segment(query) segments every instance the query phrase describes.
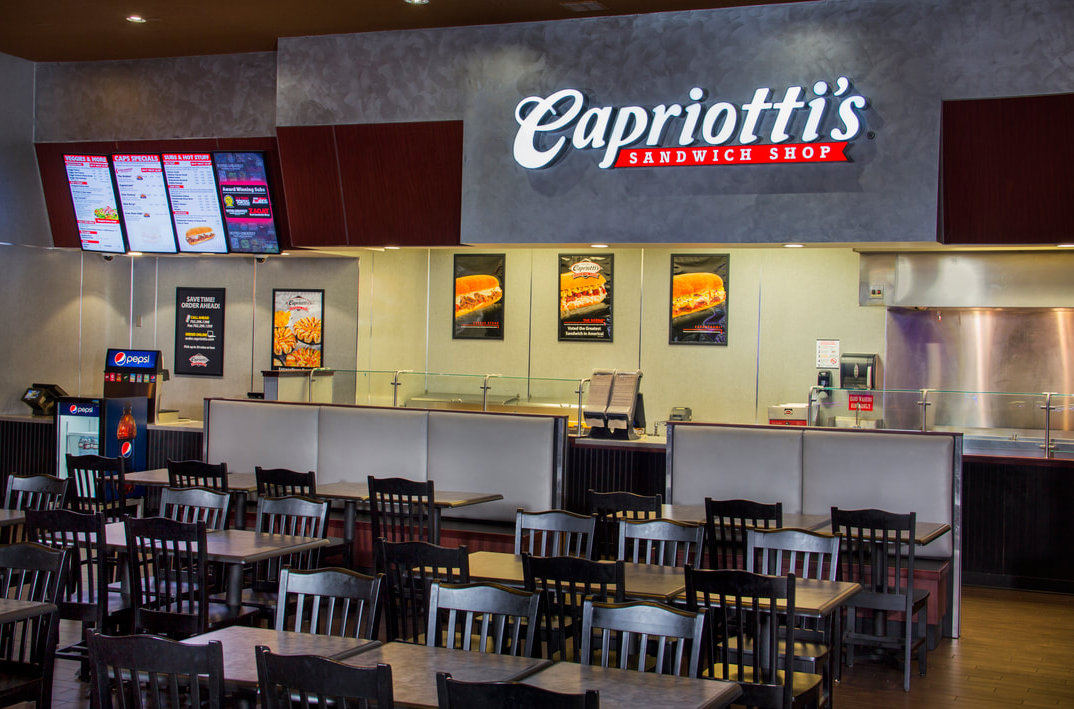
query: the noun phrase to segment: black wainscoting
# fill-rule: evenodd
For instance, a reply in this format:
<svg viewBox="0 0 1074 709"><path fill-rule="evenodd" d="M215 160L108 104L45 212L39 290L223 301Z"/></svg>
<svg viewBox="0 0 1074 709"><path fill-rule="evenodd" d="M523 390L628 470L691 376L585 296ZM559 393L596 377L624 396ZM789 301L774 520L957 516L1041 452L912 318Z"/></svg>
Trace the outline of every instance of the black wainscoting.
<svg viewBox="0 0 1074 709"><path fill-rule="evenodd" d="M587 490L608 491L622 490L644 495L665 494L666 457L665 448L622 446L578 445L573 438L568 447L562 506L569 511L585 512L585 496Z"/></svg>
<svg viewBox="0 0 1074 709"><path fill-rule="evenodd" d="M1074 593L1074 555L1070 551L1070 540L1074 535L1074 461L965 456L963 462L963 579L965 584L1009 588Z"/></svg>

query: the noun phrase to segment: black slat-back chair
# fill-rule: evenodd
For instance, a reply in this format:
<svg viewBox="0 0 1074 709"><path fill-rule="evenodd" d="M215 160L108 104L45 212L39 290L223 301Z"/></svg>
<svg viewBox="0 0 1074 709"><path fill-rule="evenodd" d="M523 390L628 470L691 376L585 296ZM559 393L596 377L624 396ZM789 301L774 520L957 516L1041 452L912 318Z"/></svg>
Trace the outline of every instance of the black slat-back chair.
<svg viewBox="0 0 1074 709"><path fill-rule="evenodd" d="M274 629L377 640L383 596L383 575L369 576L346 569L332 567L312 570L281 569Z"/></svg>
<svg viewBox="0 0 1074 709"><path fill-rule="evenodd" d="M663 496L659 494L646 496L624 491L599 492L589 488L586 493L585 504L585 512L597 515L596 542L597 558L614 559L616 556L619 524L620 520L646 520L659 518L662 512Z"/></svg>
<svg viewBox="0 0 1074 709"><path fill-rule="evenodd" d="M379 539L375 548L377 570L385 575L387 635L388 639L424 644L429 601L428 595L431 582L470 583L467 547L443 547L420 541L394 543Z"/></svg>
<svg viewBox="0 0 1074 709"><path fill-rule="evenodd" d="M472 709L476 707L510 707L514 709L546 709L550 707L557 709L599 709L599 693L593 689L579 694L557 692L519 682L471 682L452 679L450 673L437 672L437 689L439 709Z"/></svg>
<svg viewBox="0 0 1074 709"><path fill-rule="evenodd" d="M377 478L368 475L369 505L373 543L382 538L390 542L422 541L439 545L440 532L434 505L434 481L416 481L399 478Z"/></svg>
<svg viewBox="0 0 1074 709"><path fill-rule="evenodd" d="M261 702L264 709L288 709L292 707L335 707L339 709L366 709L373 700L377 709L392 709L394 700L391 666L381 663L374 667L352 666L314 655L276 655L264 646L259 646L255 649Z"/></svg>
<svg viewBox="0 0 1074 709"><path fill-rule="evenodd" d="M255 466L255 477L258 497L316 496L316 471L301 472L282 468L264 468L260 466Z"/></svg>
<svg viewBox="0 0 1074 709"><path fill-rule="evenodd" d="M125 480L126 471L126 461L123 457L109 458L94 455L74 456L67 453L67 464L69 479L75 482L68 492L69 508L82 513L102 513L106 524L121 521L123 516L131 512L132 501L127 498L129 490Z"/></svg>
<svg viewBox="0 0 1074 709"><path fill-rule="evenodd" d="M200 487L225 492L229 492L227 462L212 464L197 460L176 460L168 459L166 463L169 480L169 487L181 488L188 487Z"/></svg>
<svg viewBox="0 0 1074 709"><path fill-rule="evenodd" d="M511 655L532 656L538 631L540 594L535 592L527 592L497 584L453 584L433 582L430 589L426 645Z"/></svg>
<svg viewBox="0 0 1074 709"><path fill-rule="evenodd" d="M562 510L552 510L536 512L528 512L522 509L516 509L514 555L526 553L535 556L572 556L588 559L592 558L594 546L597 519L595 515L582 515Z"/></svg>
<svg viewBox="0 0 1074 709"><path fill-rule="evenodd" d="M763 503L747 500L715 500L711 498L705 498L706 525L706 539L709 555L708 564L711 569L746 569L747 530L753 528L775 528L782 527L782 503Z"/></svg>

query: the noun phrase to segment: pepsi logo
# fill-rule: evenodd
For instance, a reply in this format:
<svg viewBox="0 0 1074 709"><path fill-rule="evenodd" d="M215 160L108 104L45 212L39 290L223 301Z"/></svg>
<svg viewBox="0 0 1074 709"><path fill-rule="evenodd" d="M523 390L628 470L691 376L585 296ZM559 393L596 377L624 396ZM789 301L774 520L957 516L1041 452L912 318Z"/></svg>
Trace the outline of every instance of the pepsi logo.
<svg viewBox="0 0 1074 709"><path fill-rule="evenodd" d="M125 458L130 458L133 450L133 444L129 441L125 441L121 444L120 451L120 455Z"/></svg>
<svg viewBox="0 0 1074 709"><path fill-rule="evenodd" d="M126 354L121 351L114 354L113 361L116 366L122 366L124 363L126 358Z"/></svg>
<svg viewBox="0 0 1074 709"><path fill-rule="evenodd" d="M69 412L70 414L74 414L76 413L78 408L77 405L72 404L69 408Z"/></svg>

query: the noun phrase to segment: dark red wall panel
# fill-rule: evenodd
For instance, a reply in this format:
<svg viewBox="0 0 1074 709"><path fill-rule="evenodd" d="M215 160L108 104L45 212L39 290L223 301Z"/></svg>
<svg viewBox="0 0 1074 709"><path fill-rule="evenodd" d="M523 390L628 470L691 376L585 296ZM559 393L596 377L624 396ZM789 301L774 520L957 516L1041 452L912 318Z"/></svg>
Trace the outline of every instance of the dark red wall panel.
<svg viewBox="0 0 1074 709"><path fill-rule="evenodd" d="M349 241L350 245L380 246L385 245L416 246L458 245L460 240L461 214L463 124L459 121L377 124L336 126L335 130Z"/></svg>
<svg viewBox="0 0 1074 709"><path fill-rule="evenodd" d="M941 173L942 241L947 244L1054 244L1074 241L1074 230L1071 226L1070 208L1074 201L1074 181L1069 177L1074 161L1074 133L1068 129L1074 121L1074 94L944 102L942 109Z"/></svg>
<svg viewBox="0 0 1074 709"><path fill-rule="evenodd" d="M276 130L289 219L292 243L297 246L346 245L347 240L333 129L331 126L306 126L302 127L281 127Z"/></svg>

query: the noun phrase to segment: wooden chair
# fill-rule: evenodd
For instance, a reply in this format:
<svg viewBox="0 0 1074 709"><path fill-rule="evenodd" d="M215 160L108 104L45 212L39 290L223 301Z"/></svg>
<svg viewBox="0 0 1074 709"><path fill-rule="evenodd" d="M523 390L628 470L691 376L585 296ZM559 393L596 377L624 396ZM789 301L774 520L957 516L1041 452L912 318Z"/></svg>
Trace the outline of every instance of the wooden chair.
<svg viewBox="0 0 1074 709"><path fill-rule="evenodd" d="M473 709L477 707L492 709L547 709L552 706L558 709L599 709L599 693L591 689L582 694L561 693L518 682L466 682L452 679L450 673L437 672L438 709Z"/></svg>
<svg viewBox="0 0 1074 709"><path fill-rule="evenodd" d="M423 482L397 478L376 478L368 475L369 503L373 543L382 538L389 542L423 541L439 545L440 532L434 505L434 485L432 480Z"/></svg>
<svg viewBox="0 0 1074 709"><path fill-rule="evenodd" d="M31 510L48 510L59 509L63 507L68 484L68 480L49 475L40 475L22 476L14 475L8 475L4 501L4 507L8 509Z"/></svg>
<svg viewBox="0 0 1074 709"><path fill-rule="evenodd" d="M440 646L455 649L457 640L461 640L461 649L531 657L537 632L540 595L496 584L471 584L463 585L434 582L430 586L428 621L426 643L431 647Z"/></svg>
<svg viewBox="0 0 1074 709"><path fill-rule="evenodd" d="M296 496L276 498L258 498L255 529L260 533L320 538L326 536L329 502L325 500ZM281 568L312 569L318 566L320 558L320 549L312 549L288 555L275 557L254 563L250 569L248 582L242 593L242 603L259 609L271 621L275 617L278 598Z"/></svg>
<svg viewBox="0 0 1074 709"><path fill-rule="evenodd" d="M229 492L227 463L212 464L197 460L176 460L168 459L166 463L169 481L169 487L181 488L188 487L198 487L225 492Z"/></svg>
<svg viewBox="0 0 1074 709"><path fill-rule="evenodd" d="M913 653L917 649L919 672L924 677L927 669L927 618L928 590L914 588L916 513L898 514L874 509L844 510L831 507L832 532L842 537L838 580L859 582L864 589L848 602L846 610L847 626L843 636L848 666L853 666L855 645L865 645L899 652L904 666L904 691L910 690L910 670ZM889 612L902 613L904 618L896 622L886 619ZM857 618L857 609L872 610L872 617ZM916 637L914 630L915 616L917 628Z"/></svg>
<svg viewBox="0 0 1074 709"><path fill-rule="evenodd" d="M88 514L102 513L106 524L121 521L124 515L131 513L134 503L126 497L128 490L125 480L126 462L123 457L109 458L94 455L76 456L67 453L67 464L69 479L74 481L73 487L69 487L68 498L69 507L75 511Z"/></svg>
<svg viewBox="0 0 1074 709"><path fill-rule="evenodd" d="M782 503L767 504L746 500L716 500L705 498L706 523L705 523L709 557L708 564L711 569L746 569L747 530L751 528L769 528L782 527Z"/></svg>
<svg viewBox="0 0 1074 709"><path fill-rule="evenodd" d="M316 495L316 475L314 471L300 472L282 468L264 468L255 465L255 475L258 497L275 497L298 496L312 497Z"/></svg>
<svg viewBox="0 0 1074 709"><path fill-rule="evenodd" d="M45 511L27 511L26 528L28 539L55 549L67 550L71 567L58 602L61 619L79 622L82 630L79 642L56 649L57 658L81 661L81 678L89 682L88 651L87 639L92 630L116 633L129 621L129 608L120 593L109 591L108 585L116 575L106 548L104 519L100 513L85 514L67 510L49 510Z"/></svg>
<svg viewBox="0 0 1074 709"><path fill-rule="evenodd" d="M671 520L658 519L647 521L622 521L619 526L619 533L617 558L634 563L640 563L670 566L681 566L687 563L700 567L704 549L705 526L700 524L692 524Z"/></svg>
<svg viewBox="0 0 1074 709"><path fill-rule="evenodd" d="M59 509L64 506L68 480L49 475L20 476L13 474L7 477L4 505L5 509L20 510L50 510ZM25 534L25 525L14 525L0 528L0 542L5 544L32 539Z"/></svg>
<svg viewBox="0 0 1074 709"><path fill-rule="evenodd" d="M181 522L194 522L201 521L205 523L207 530L219 530L227 528L230 497L228 493L205 488L177 488L167 487L161 491L160 508L161 516Z"/></svg>
<svg viewBox="0 0 1074 709"><path fill-rule="evenodd" d="M685 569L687 608L692 611L705 610L708 637L703 676L737 682L744 692L736 702L746 706L781 709L820 706L822 678L818 675L794 671L792 661L796 621L794 576L768 576L740 570L698 570L689 565Z"/></svg>
<svg viewBox="0 0 1074 709"><path fill-rule="evenodd" d="M592 664L594 630L600 633L600 666L608 667L614 655L620 668L647 671L651 669L657 673L698 677L700 656L702 647L705 615L702 611L689 612L652 602L636 602L621 604L596 603L586 599L583 608L581 664Z"/></svg>
<svg viewBox="0 0 1074 709"><path fill-rule="evenodd" d="M797 579L805 578L835 581L838 569L839 537L830 534L796 529L750 529L747 533L747 570L772 575L794 574ZM822 624L822 619L802 618L797 634L793 653L797 669L821 675L824 679L824 696L830 698L833 691L834 671L830 666L829 657L835 647L835 657L839 656L839 639L833 631L834 613Z"/></svg>
<svg viewBox="0 0 1074 709"><path fill-rule="evenodd" d="M427 626L429 601L428 596L430 584L434 581L465 584L470 582L467 547L448 548L418 541L394 543L379 539L375 548L377 570L385 575L386 599L387 639L425 644L424 632Z"/></svg>
<svg viewBox="0 0 1074 709"><path fill-rule="evenodd" d="M59 628L59 609L41 615L0 624L0 707L23 702L35 702L39 709L49 709L52 705L52 687ZM63 585L68 573L68 552L33 543L0 546L0 598L57 603L63 591Z"/></svg>
<svg viewBox="0 0 1074 709"><path fill-rule="evenodd" d="M232 608L223 603L214 603L209 601L206 542L206 527L204 522L186 523L159 517L141 519L128 517L124 520L126 534L128 570L131 586L130 594L133 611L133 627L136 632L158 634L181 638L203 633L248 619L256 613L256 609L244 606Z"/></svg>
<svg viewBox="0 0 1074 709"><path fill-rule="evenodd" d="M596 536L596 544L598 558L615 558L619 524L620 520L647 520L661 517L663 498L661 494L645 496L623 491L598 492L589 488L585 498L585 512L597 515Z"/></svg>
<svg viewBox="0 0 1074 709"><path fill-rule="evenodd" d="M274 629L375 640L378 635L383 589L383 575L368 576L343 568L328 568L312 570L281 569Z"/></svg>
<svg viewBox="0 0 1074 709"><path fill-rule="evenodd" d="M583 515L561 510L554 510L539 512L528 512L518 508L516 515L514 554L519 556L524 552L533 556L572 556L588 559L592 558L597 517L590 515Z"/></svg>
<svg viewBox="0 0 1074 709"><path fill-rule="evenodd" d="M375 700L377 709L393 709L394 701L391 666L382 663L374 667L351 666L322 657L310 655L276 655L265 646L255 647L260 697L263 709L280 709L294 707L321 707L332 706L341 709L352 707L366 709L368 700Z"/></svg>
<svg viewBox="0 0 1074 709"><path fill-rule="evenodd" d="M224 706L224 669L222 644L217 640L203 644L187 644L149 635L107 636L94 632L89 636L89 656L94 669L93 704L97 709L137 707L170 708L182 705L220 709Z"/></svg>
<svg viewBox="0 0 1074 709"><path fill-rule="evenodd" d="M570 556L538 557L523 553L522 561L525 589L531 592L540 591L543 597L544 615L541 626L546 646L544 658L575 661L581 652L583 602L588 599L604 602L625 602L624 565L622 561L602 562Z"/></svg>

